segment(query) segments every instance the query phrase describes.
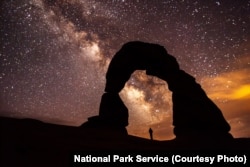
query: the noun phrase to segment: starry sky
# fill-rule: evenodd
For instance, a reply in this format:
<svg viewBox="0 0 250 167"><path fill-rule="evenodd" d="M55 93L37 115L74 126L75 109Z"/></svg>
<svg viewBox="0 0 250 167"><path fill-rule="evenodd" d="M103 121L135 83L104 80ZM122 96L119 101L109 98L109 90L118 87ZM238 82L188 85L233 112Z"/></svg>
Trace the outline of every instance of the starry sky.
<svg viewBox="0 0 250 167"><path fill-rule="evenodd" d="M171 55L175 56L179 63L181 68L196 78L208 95L221 109L225 117L231 126L231 132L234 137L250 137L250 75L250 0L120 0L2 0L0 13L0 115L9 117L26 118L32 118L51 123L77 126L87 121L87 118L98 114L100 100L104 91L106 70L111 59L125 42L137 40L163 45ZM167 84L158 78L146 75L144 71L135 71L120 94L129 111L129 121L128 132L133 135L149 138L148 129L153 128L155 139L164 140L175 138L172 131L172 108L171 93L168 89Z"/></svg>

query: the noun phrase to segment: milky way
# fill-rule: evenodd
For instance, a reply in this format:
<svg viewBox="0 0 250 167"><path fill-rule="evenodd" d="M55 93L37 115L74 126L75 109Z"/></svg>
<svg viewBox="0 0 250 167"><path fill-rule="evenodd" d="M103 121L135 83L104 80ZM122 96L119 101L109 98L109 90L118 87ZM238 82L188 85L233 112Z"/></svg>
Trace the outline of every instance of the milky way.
<svg viewBox="0 0 250 167"><path fill-rule="evenodd" d="M250 132L246 130L250 119L250 106L248 102L250 97L250 79L248 75L250 71L250 32L250 1L220 0L215 1L183 0L178 1L172 0L110 0L106 1L98 0L5 0L1 2L0 29L1 36L0 59L0 114L4 116L33 118L48 122L61 124L78 125L86 121L88 117L98 114L100 100L105 84L105 73L112 57L121 47L125 42L137 40L159 44L164 46L168 52L176 57L182 69L195 76L198 82L200 82L208 94L222 109L225 116L232 127L232 133L236 136L245 136L250 137ZM129 108L130 118L129 133L137 135L147 137L148 128L152 126L158 139L164 139L173 137L171 123L171 94L166 83L154 77L146 76L145 71L137 71L132 76L121 93L124 102Z"/></svg>

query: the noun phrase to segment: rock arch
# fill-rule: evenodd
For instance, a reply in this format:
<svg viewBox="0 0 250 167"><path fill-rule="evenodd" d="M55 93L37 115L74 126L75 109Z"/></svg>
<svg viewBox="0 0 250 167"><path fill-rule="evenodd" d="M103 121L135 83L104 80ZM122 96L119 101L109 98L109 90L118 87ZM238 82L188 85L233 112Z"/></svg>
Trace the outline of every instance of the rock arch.
<svg viewBox="0 0 250 167"><path fill-rule="evenodd" d="M106 76L106 81L105 92L102 97L99 113L100 118L114 126L120 127L122 128L128 126L128 110L119 96L119 93L123 88L125 84L129 79L132 73L136 70L146 70L146 74L155 76L167 82L169 88L172 92L173 110L173 117L174 133L177 138L198 137L217 137L227 138L232 136L229 133L230 127L224 118L221 111L207 96L205 92L198 83L196 83L195 78L180 69L179 65L175 58L169 54L163 46L155 44L136 41L125 43L122 47L114 56L110 63Z"/></svg>

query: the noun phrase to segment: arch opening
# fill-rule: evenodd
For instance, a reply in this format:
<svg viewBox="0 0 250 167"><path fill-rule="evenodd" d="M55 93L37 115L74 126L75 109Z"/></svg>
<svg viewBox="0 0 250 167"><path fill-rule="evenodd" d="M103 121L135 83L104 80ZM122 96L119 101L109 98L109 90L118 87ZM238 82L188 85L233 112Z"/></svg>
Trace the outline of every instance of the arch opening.
<svg viewBox="0 0 250 167"><path fill-rule="evenodd" d="M168 88L167 83L157 77L147 75L145 70L136 70L131 76L129 80L126 83L124 87L119 94L125 105L127 106L129 115L128 121L129 125L126 127L129 134L146 138L148 138L149 134L148 129L152 128L154 132L154 140L169 140L174 138L172 122L172 92Z"/></svg>

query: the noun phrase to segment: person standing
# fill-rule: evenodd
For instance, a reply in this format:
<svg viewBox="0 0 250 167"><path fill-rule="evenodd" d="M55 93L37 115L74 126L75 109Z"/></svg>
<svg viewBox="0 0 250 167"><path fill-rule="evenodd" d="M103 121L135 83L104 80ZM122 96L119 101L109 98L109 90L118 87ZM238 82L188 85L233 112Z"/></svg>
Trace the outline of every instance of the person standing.
<svg viewBox="0 0 250 167"><path fill-rule="evenodd" d="M150 139L153 140L153 131L150 127L149 129Z"/></svg>

